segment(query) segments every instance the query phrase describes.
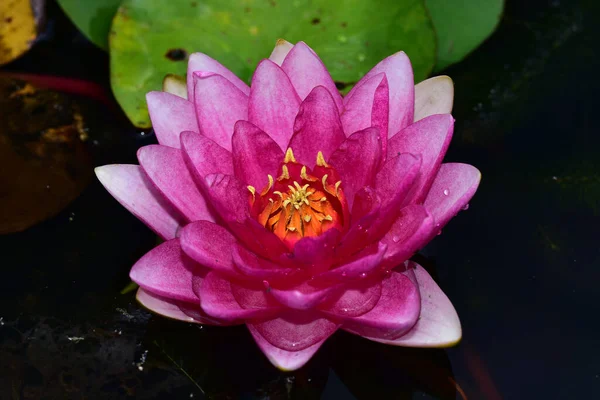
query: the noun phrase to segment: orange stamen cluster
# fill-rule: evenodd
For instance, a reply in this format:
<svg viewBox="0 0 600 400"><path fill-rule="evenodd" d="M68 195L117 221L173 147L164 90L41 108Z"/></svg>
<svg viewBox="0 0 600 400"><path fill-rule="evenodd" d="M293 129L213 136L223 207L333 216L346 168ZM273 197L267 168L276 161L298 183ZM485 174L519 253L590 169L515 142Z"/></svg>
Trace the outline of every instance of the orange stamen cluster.
<svg viewBox="0 0 600 400"><path fill-rule="evenodd" d="M249 186L251 208L257 221L275 234L290 247L303 237L312 237L317 236L334 227L340 228L343 223L342 209L345 205L345 199L340 187L341 181L331 182L332 170L326 163L320 151L317 156L317 165L313 171L309 171L306 166L297 163L292 150L288 148L281 169L281 174L276 180L268 174L269 183L258 196L254 187Z"/></svg>

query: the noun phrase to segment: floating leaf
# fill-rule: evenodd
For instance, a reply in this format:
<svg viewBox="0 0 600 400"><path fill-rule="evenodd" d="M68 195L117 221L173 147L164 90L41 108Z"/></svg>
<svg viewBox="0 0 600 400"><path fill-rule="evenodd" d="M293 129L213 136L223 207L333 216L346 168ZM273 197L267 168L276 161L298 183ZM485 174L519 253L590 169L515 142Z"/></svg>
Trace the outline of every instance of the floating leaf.
<svg viewBox="0 0 600 400"><path fill-rule="evenodd" d="M382 0L376 5L360 0L258 0L251 2L243 0L224 1L216 0L193 1L185 0L124 0L113 22L110 40L111 66L111 83L115 96L133 123L138 127L147 128L150 124L144 96L146 92L161 89L163 77L168 73L185 75L188 54L195 52L203 52L218 60L247 82L258 61L269 56L277 38L284 38L292 42L305 41L319 54L340 87L347 87L353 84L381 59L402 49L411 57L417 82L426 77L431 70L435 60L435 34L422 2L411 0Z"/></svg>
<svg viewBox="0 0 600 400"><path fill-rule="evenodd" d="M424 0L429 11L438 39L436 72L446 67L461 60L483 42L495 29L501 19L504 0Z"/></svg>
<svg viewBox="0 0 600 400"><path fill-rule="evenodd" d="M0 65L5 64L17 58L28 50L37 36L37 25L34 11L32 5L40 2L27 0L2 0L0 3Z"/></svg>
<svg viewBox="0 0 600 400"><path fill-rule="evenodd" d="M91 41L99 47L108 51L108 37L112 20L122 0L57 0L61 7L81 32Z"/></svg>
<svg viewBox="0 0 600 400"><path fill-rule="evenodd" d="M2 194L0 198L0 234L23 230L56 214L78 196L92 179L92 163L84 142L88 136L87 126L77 104L65 95L36 88L30 84L7 78L0 78L0 110L11 118L0 118L0 156L3 166L0 170L0 186Z"/></svg>

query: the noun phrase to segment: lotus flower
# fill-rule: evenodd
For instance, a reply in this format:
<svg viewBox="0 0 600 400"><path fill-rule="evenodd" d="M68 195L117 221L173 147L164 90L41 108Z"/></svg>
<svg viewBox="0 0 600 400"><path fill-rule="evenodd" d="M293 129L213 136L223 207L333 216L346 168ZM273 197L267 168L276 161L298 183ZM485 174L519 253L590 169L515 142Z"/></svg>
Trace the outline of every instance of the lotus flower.
<svg viewBox="0 0 600 400"><path fill-rule="evenodd" d="M164 92L150 92L146 99L158 144L138 149L139 165L109 165L96 168L98 179L118 201L165 240L135 263L129 276L140 286L136 298L148 309L171 318L203 324L224 325L245 324L261 350L275 366L288 371L301 367L338 328L377 342L407 347L440 347L452 345L461 339L460 321L449 299L422 267L408 259L437 235L441 228L469 202L479 184L480 172L471 165L441 162L453 134L453 82L447 77L434 77L415 86L410 61L402 51L381 61L343 98L316 53L303 42L293 45L280 39L269 59L259 62L249 86L215 60L200 52L190 56L187 77L187 98Z"/></svg>

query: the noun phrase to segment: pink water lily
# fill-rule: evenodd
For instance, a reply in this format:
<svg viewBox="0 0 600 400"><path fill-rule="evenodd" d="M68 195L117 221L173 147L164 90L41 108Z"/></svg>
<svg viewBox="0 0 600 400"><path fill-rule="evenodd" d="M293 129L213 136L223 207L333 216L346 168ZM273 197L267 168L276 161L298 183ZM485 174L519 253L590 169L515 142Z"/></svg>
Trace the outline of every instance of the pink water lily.
<svg viewBox="0 0 600 400"><path fill-rule="evenodd" d="M187 97L158 91L147 94L148 108L159 145L145 146L138 151L139 165L106 165L95 170L100 181L117 200L165 240L135 263L129 276L140 286L136 298L150 310L171 318L203 324L226 325L245 324L261 350L275 366L289 371L301 367L338 328L380 343L412 347L444 347L461 340L460 321L450 301L424 269L408 258L430 241L472 198L480 181L480 172L471 165L441 162L453 134L453 84L448 77L434 77L415 86L410 61L403 51L386 58L365 75L347 95L342 97L318 55L302 41L294 45L280 39L269 59L259 62L250 87L214 59L200 53L190 55L187 78Z"/></svg>

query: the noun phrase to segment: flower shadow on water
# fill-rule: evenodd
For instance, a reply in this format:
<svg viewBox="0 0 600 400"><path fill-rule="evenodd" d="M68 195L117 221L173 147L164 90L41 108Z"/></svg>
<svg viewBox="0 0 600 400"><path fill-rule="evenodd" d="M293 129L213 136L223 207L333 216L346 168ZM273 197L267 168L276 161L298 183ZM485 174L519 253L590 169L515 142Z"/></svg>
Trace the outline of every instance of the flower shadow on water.
<svg viewBox="0 0 600 400"><path fill-rule="evenodd" d="M149 372L163 370L186 376L198 389L201 394L211 399L232 398L309 399L319 399L337 377L346 388L330 388L339 395L345 391L358 399L391 398L400 399L410 399L415 392L428 394L441 399L456 399L457 391L451 364L444 349L418 349L394 347L363 340L359 337L341 331L332 336L310 362L299 370L291 372L280 371L273 367L256 346L244 326L224 328L187 324L154 316L148 324L146 334L142 341L141 354L148 350L143 368Z"/></svg>

